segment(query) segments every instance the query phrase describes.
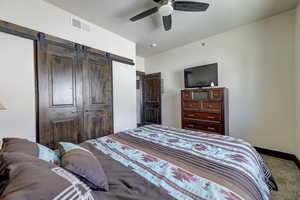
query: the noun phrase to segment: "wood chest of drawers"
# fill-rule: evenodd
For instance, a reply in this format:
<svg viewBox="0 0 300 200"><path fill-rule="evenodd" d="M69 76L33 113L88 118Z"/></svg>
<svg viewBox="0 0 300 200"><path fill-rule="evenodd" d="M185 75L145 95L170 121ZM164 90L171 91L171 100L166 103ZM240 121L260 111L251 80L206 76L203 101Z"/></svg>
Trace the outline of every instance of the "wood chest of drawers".
<svg viewBox="0 0 300 200"><path fill-rule="evenodd" d="M182 104L182 129L188 129L198 131L214 133L224 135L228 135L229 128L228 113L228 89L224 88L213 88L211 89L198 89L182 90L181 94Z"/></svg>

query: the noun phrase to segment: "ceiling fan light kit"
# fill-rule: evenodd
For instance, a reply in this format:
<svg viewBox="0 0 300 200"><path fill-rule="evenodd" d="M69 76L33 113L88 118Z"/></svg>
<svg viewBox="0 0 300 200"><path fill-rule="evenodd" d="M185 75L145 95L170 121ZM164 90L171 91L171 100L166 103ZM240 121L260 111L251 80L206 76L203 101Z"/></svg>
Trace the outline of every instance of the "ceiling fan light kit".
<svg viewBox="0 0 300 200"><path fill-rule="evenodd" d="M162 16L168 16L173 14L174 9L172 5L172 2L167 3L169 4L164 5L159 8L159 14Z"/></svg>
<svg viewBox="0 0 300 200"><path fill-rule="evenodd" d="M209 6L209 4L205 3L191 1L163 0L152 0L156 3L162 5L159 7L155 7L141 13L129 19L133 22L134 22L149 16L158 12L162 17L165 30L168 31L171 29L172 25L172 15L174 11L174 10L190 12L202 12L207 10Z"/></svg>

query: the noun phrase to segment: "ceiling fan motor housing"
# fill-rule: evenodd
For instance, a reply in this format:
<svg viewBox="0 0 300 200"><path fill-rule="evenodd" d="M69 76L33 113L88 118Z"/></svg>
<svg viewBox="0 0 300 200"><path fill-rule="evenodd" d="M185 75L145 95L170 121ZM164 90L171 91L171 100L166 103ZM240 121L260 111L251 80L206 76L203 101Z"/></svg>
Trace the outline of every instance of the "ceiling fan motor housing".
<svg viewBox="0 0 300 200"><path fill-rule="evenodd" d="M159 8L159 14L162 16L168 16L172 14L174 10L173 6L171 1L168 2L168 3L164 5Z"/></svg>

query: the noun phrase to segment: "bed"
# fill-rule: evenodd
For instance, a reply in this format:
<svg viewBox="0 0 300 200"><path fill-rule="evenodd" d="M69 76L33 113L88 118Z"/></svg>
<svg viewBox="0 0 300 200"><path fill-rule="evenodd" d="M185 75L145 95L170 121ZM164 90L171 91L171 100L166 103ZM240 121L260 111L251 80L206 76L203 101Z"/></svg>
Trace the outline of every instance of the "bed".
<svg viewBox="0 0 300 200"><path fill-rule="evenodd" d="M266 200L271 199L271 189L276 190L277 186L269 170L261 157L250 144L242 140L226 136L196 132L155 125L151 125L127 131L97 139L89 140L80 145L93 153L101 163L108 178L110 188L108 192L103 193L107 200L153 200L157 199L188 200Z"/></svg>
<svg viewBox="0 0 300 200"><path fill-rule="evenodd" d="M278 189L272 175L261 157L250 144L240 139L208 133L202 133L156 125L150 125L95 139L89 140L79 145L66 142L59 142L58 153L39 144L20 138L4 138L0 158L0 200L32 200L32 198L58 200L65 200L72 196L71 199L86 200L268 200L272 199L270 191Z"/></svg>

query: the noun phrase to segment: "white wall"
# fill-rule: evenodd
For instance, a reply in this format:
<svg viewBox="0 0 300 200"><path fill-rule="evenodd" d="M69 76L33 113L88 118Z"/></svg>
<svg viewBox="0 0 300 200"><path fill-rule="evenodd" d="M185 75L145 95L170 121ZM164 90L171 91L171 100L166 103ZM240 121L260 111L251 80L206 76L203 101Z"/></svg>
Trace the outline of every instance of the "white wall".
<svg viewBox="0 0 300 200"><path fill-rule="evenodd" d="M296 136L297 156L300 161L300 4L298 4L296 11L296 19L295 38L295 76L296 96L296 123L297 127L296 132Z"/></svg>
<svg viewBox="0 0 300 200"><path fill-rule="evenodd" d="M7 137L17 137L26 138L34 142L36 138L35 117L35 102L34 79L34 60L33 41L17 37L4 33L0 33L0 101L4 104L7 109L6 111L0 111L0 138Z"/></svg>
<svg viewBox="0 0 300 200"><path fill-rule="evenodd" d="M69 13L50 4L49 4L42 0L28 0L24 1L16 0L0 0L0 19L3 20L38 31L78 43L125 57L135 60L136 52L136 44L122 37L95 25L91 24L91 32L85 32L71 26L70 22L72 14ZM122 125L118 125L118 130L130 127L133 122L136 124L136 112L129 110L126 116L130 116L131 121ZM127 74L132 72L132 69L123 69L114 69L114 77L118 77L120 73ZM131 94L134 88L123 88L122 92L132 95L130 98L136 98L136 94ZM133 77L126 77L124 84L130 84L136 80L135 76ZM114 101L122 101L122 99L119 100L117 95ZM14 75L9 76L9 78L14 79ZM117 109L115 116L119 116Z"/></svg>
<svg viewBox="0 0 300 200"><path fill-rule="evenodd" d="M71 14L48 3L42 0L28 0L24 1L16 0L0 0L0 19L42 32L68 40L92 47L98 49L133 59L135 59L136 52L135 51L135 43L121 37L98 26L92 25L91 32L85 32L71 26L70 22L72 14Z"/></svg>
<svg viewBox="0 0 300 200"><path fill-rule="evenodd" d="M145 59L142 57L136 56L136 70L139 71L144 72L145 70Z"/></svg>
<svg viewBox="0 0 300 200"><path fill-rule="evenodd" d="M118 132L129 129L136 128L137 124L136 108L136 69L132 66L117 62L113 62L113 82L114 88L113 95L114 103L113 101L114 111L114 132Z"/></svg>
<svg viewBox="0 0 300 200"><path fill-rule="evenodd" d="M293 70L294 60L294 33L295 11L290 11L274 17L248 25L178 48L163 53L149 58L145 60L147 73L162 72L164 83L164 93L162 99L162 116L163 124L177 127L181 127L181 120L180 89L184 87L183 72L184 68L217 62L219 63L219 77L220 85L229 88L230 135L244 139L256 146L291 153L295 153L295 103ZM206 47L201 45L202 41L206 43Z"/></svg>

